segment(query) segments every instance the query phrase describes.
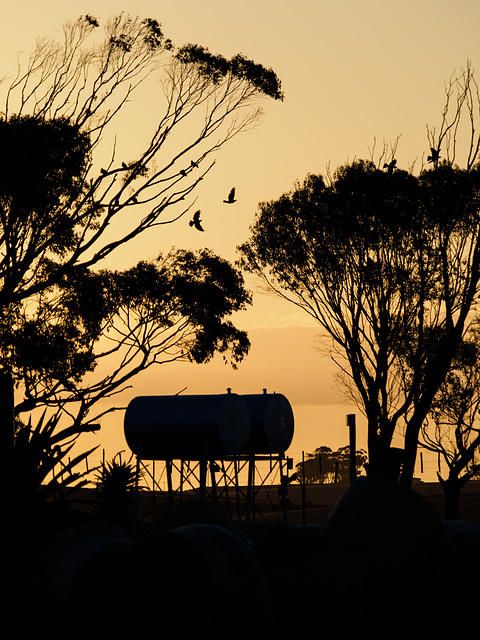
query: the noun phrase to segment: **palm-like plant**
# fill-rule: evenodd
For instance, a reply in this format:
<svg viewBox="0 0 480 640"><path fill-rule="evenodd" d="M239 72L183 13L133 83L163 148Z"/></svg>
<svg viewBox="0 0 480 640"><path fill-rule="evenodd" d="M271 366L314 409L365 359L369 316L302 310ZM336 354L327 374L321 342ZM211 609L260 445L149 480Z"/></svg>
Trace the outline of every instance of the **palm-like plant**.
<svg viewBox="0 0 480 640"><path fill-rule="evenodd" d="M67 499L76 490L88 483L87 476L90 472L85 465L85 470L80 470L79 465L98 447L94 447L71 458L68 457L80 434L87 429L82 425L63 429L55 434L60 418L60 413L46 419L45 411L35 425L30 417L28 423L17 422L12 455L2 459L0 463L0 494L3 508L9 515L9 521L17 529L26 522L45 524L45 519L67 508Z"/></svg>
<svg viewBox="0 0 480 640"><path fill-rule="evenodd" d="M122 452L118 452L111 461L102 464L96 478L96 494L95 511L102 519L124 526L132 520L135 495L135 489L137 481L137 472L132 453L128 460L122 460Z"/></svg>

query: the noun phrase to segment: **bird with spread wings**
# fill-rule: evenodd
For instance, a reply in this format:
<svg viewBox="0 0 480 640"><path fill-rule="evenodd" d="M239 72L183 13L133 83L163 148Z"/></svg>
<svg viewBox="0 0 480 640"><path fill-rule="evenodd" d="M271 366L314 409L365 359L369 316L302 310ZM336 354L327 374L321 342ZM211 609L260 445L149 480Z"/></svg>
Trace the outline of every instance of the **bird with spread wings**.
<svg viewBox="0 0 480 640"><path fill-rule="evenodd" d="M195 226L196 229L200 231L204 231L203 226L202 228L200 216L201 210L197 210L194 214L192 220L188 221L190 226Z"/></svg>
<svg viewBox="0 0 480 640"><path fill-rule="evenodd" d="M235 187L233 187L230 192L227 200L223 200L224 203L232 204L232 203L236 202L235 195Z"/></svg>

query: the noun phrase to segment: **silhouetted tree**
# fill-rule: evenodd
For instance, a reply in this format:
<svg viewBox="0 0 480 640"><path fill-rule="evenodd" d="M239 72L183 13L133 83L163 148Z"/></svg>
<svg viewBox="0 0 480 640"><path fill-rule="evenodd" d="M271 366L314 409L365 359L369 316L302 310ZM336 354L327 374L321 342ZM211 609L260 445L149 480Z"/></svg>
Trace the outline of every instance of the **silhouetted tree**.
<svg viewBox="0 0 480 640"><path fill-rule="evenodd" d="M469 328L473 311L477 310L480 290L480 167L469 158L467 168L463 170L446 159L430 164L417 175L398 168L390 172L377 168L372 161L355 161L339 168L329 181L313 174L275 201L261 203L248 241L239 248L243 268L259 277L269 290L301 308L315 320L332 345L332 354L348 391L366 416L368 423L368 471L398 478L400 472L391 442L396 430L404 435L401 481L409 486L413 477L419 434L437 392L449 370L459 344ZM471 72L458 78L459 92L467 98L459 103L452 119L455 130L465 109L470 116L479 102ZM478 136L472 119L470 147L475 160L478 154ZM445 141L452 125L445 116L437 141ZM464 91L463 83L467 81L471 91Z"/></svg>
<svg viewBox="0 0 480 640"><path fill-rule="evenodd" d="M39 40L24 69L20 63L17 77L6 89L4 110L0 122L0 202L1 206L0 263L0 308L4 309L60 280L73 268L91 267L111 254L116 248L156 225L169 223L186 213L190 205L166 218L166 210L184 202L214 164L207 160L235 135L251 126L259 116L258 98L262 96L283 99L279 81L274 72L239 55L229 60L191 43L176 50L155 19L141 20L122 14L106 23L104 40L88 45L99 23L89 15L65 25L63 42ZM139 149L135 159L116 158L120 141L105 138L120 111L132 100L136 88L154 73L163 74L163 98L156 105L152 136ZM99 167L96 157L105 153L100 144L112 144L106 168ZM132 213L139 206L144 214L140 217Z"/></svg>
<svg viewBox="0 0 480 640"><path fill-rule="evenodd" d="M242 275L228 262L208 251L173 250L152 262L143 261L125 271L108 271L76 270L64 278L63 282L37 295L32 309L26 306L19 308L16 318L0 329L0 364L10 367L16 379L20 382L24 398L16 404L16 414L44 405L60 409L69 414L73 423L79 426L97 422L103 413L88 415L94 404L123 390L133 376L155 364L181 360L199 363L208 362L216 352L222 354L225 361L235 367L247 353L250 345L246 332L238 329L228 319L234 312L245 308L252 300L245 288Z"/></svg>
<svg viewBox="0 0 480 640"><path fill-rule="evenodd" d="M95 400L119 389L127 379L153 362L182 358L203 362L219 350L238 362L248 350L248 339L223 319L249 300L242 281L228 265L212 254L172 253L153 264L143 263L123 273L92 270L119 247L152 228L180 219L194 203L187 201L198 184L214 166L213 155L237 134L253 125L260 115L259 98L284 99L276 73L238 54L229 60L193 43L177 48L164 34L158 20L134 18L123 13L108 20L103 36L97 38L100 23L90 14L64 25L62 41L39 39L25 63L19 62L17 76L4 87L4 106L0 116L0 356L7 381L13 377L26 393L16 413L42 404L65 410L68 402L78 402L70 418L78 426ZM157 75L162 79L162 93L157 97L150 136L140 143L132 158L118 157L122 137L114 138L116 118L133 99L140 84ZM101 379L81 388L80 381L98 362L119 355L115 368ZM102 334L108 346L98 349ZM166 269L173 269L169 282Z"/></svg>
<svg viewBox="0 0 480 640"><path fill-rule="evenodd" d="M305 484L330 484L336 482L342 484L348 484L350 480L350 447L347 445L335 451L328 447L322 446L318 448L312 453L306 454L306 459L296 465L296 471L298 478L303 479L305 477ZM368 456L364 450L358 450L355 457L356 461L357 475L360 475L361 470L365 464Z"/></svg>
<svg viewBox="0 0 480 640"><path fill-rule="evenodd" d="M476 324L461 343L453 361L452 366L433 401L430 414L431 420L422 426L422 444L426 449L441 455L448 469L448 475L444 478L439 471L437 475L443 488L445 497L445 519L454 519L458 518L459 498L462 489L469 480L480 477L480 461L478 457L478 448L480 444L480 424L479 420L480 400L480 345L478 324Z"/></svg>

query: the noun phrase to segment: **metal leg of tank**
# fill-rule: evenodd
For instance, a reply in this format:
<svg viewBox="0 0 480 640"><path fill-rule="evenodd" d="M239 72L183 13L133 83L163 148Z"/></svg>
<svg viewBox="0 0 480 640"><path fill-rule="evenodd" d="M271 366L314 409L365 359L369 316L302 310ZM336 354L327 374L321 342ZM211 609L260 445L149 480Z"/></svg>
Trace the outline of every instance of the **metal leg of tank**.
<svg viewBox="0 0 480 640"><path fill-rule="evenodd" d="M282 506L284 521L286 525L288 518L288 512L287 508L290 504L290 500L288 496L288 486L290 483L296 476L289 477L288 470L293 469L293 459L286 457L282 453L279 457L280 473L280 480L279 493L281 497L280 501ZM285 468L286 473L283 472Z"/></svg>
<svg viewBox="0 0 480 640"><path fill-rule="evenodd" d="M280 473L280 477L281 497L280 501L282 506L284 523L286 524L288 519L287 511L286 507L287 503L286 497L287 491L287 487L283 470L283 461L281 457L279 457Z"/></svg>
<svg viewBox="0 0 480 640"><path fill-rule="evenodd" d="M202 459L200 461L200 500L201 502L205 501L206 491L206 487L207 465L207 461L205 456L202 456Z"/></svg>
<svg viewBox="0 0 480 640"><path fill-rule="evenodd" d="M190 460L185 461L186 471L183 475L184 484L187 484L196 496L200 489L197 488L196 483L200 486L201 481L200 474L197 475L196 470L197 466L200 466L200 463L195 463L192 467ZM193 477L194 482L191 481Z"/></svg>
<svg viewBox="0 0 480 640"><path fill-rule="evenodd" d="M227 512L230 519L232 518L232 513L230 499L228 481L227 471L225 467L225 461L221 459L221 468L224 482L225 492L225 500Z"/></svg>
<svg viewBox="0 0 480 640"><path fill-rule="evenodd" d="M191 474L193 473L190 466L190 461L186 461L182 460L181 463L181 479L182 487L181 491L183 496L183 488L185 485L185 483L191 484L189 479Z"/></svg>
<svg viewBox="0 0 480 640"><path fill-rule="evenodd" d="M167 487L168 503L171 508L173 505L173 494L172 471L172 460L168 458L165 462L167 481Z"/></svg>
<svg viewBox="0 0 480 640"><path fill-rule="evenodd" d="M248 462L248 471L247 494L246 519L249 523L251 516L254 521L255 517L255 457L250 454Z"/></svg>
<svg viewBox="0 0 480 640"><path fill-rule="evenodd" d="M180 465L180 476L179 495L179 499L181 503L183 500L183 481L185 468L184 460L181 460Z"/></svg>
<svg viewBox="0 0 480 640"><path fill-rule="evenodd" d="M213 504L217 505L218 500L217 491L216 476L215 474L217 466L215 460L210 460L209 463L211 479L212 491L211 495Z"/></svg>
<svg viewBox="0 0 480 640"><path fill-rule="evenodd" d="M237 517L239 521L241 518L240 494L239 482L238 471L238 467L239 461L235 455L233 459L234 473L234 482L236 498L237 510Z"/></svg>
<svg viewBox="0 0 480 640"><path fill-rule="evenodd" d="M136 525L138 505L139 478L140 472L140 458L137 451L136 458L136 468L135 481L134 498L134 502L132 524L132 538L135 538L136 530ZM140 449L140 443L138 443L138 449Z"/></svg>

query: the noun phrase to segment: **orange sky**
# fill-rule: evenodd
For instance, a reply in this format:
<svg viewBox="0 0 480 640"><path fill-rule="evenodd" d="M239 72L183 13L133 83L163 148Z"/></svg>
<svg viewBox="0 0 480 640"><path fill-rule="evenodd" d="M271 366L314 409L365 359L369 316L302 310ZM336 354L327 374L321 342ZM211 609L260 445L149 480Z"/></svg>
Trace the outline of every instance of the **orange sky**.
<svg viewBox="0 0 480 640"><path fill-rule="evenodd" d="M111 265L122 268L170 248L199 248L206 246L226 258L235 260L235 248L246 239L259 202L277 198L310 172L321 173L355 157L368 157L376 139L377 151L401 135L397 152L398 166L406 167L427 151L426 124L438 125L444 98L444 81L470 59L474 68L480 64L480 3L476 0L405 0L401 3L387 0L295 0L247 0L242 3L142 0L67 1L49 0L39 3L28 0L3 7L0 46L2 65L0 76L14 73L17 52L30 49L36 36L56 34L64 21L89 12L101 20L120 11L158 19L176 45L193 41L228 57L239 52L273 68L282 80L285 97L284 103L264 102L265 117L255 129L236 138L218 154L216 166L196 192L196 206L202 210L206 234L196 234L184 221L154 230L118 253ZM334 390L333 367L316 349L316 329L291 306L261 294L255 288L254 307L236 318L238 326L249 330L253 351L235 373L216 361L208 365L164 365L138 378L124 399L146 393L171 394L186 386L186 393L221 393L228 387L239 393L260 393L263 388L285 394L293 406L296 422L294 442L288 453L298 460L302 453L324 444L335 448L348 442L345 414L356 412L359 426L358 447L366 447L364 422L356 408L342 405ZM134 152L135 144L155 117L159 87L153 82L129 106L129 112L116 124L119 148ZM112 456L123 445L122 421L119 415L102 428L101 443ZM232 185L237 189L238 202L227 210L222 201Z"/></svg>

